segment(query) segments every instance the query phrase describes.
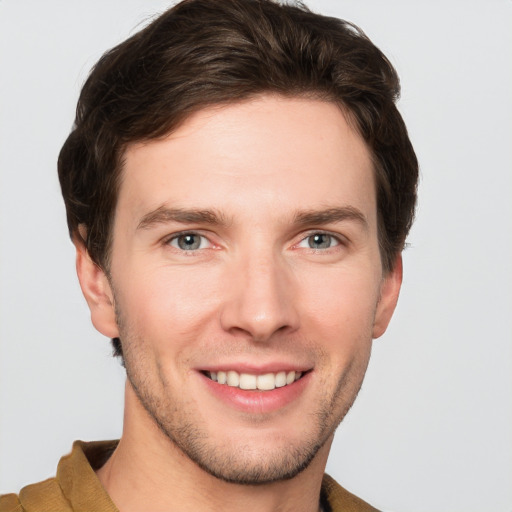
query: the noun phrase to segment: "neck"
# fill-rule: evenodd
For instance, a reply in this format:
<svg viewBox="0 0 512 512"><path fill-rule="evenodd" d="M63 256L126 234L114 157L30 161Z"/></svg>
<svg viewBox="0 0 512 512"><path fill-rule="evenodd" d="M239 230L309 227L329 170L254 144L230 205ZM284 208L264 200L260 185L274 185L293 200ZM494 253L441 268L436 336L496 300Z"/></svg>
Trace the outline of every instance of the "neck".
<svg viewBox="0 0 512 512"><path fill-rule="evenodd" d="M225 482L204 471L192 461L163 434L143 408L129 384L127 384L124 428L122 437L116 450L108 461L96 474L120 512L134 512L150 508L155 512L184 512L201 510L205 512L222 510L226 512L243 510L247 512L317 512L319 508L320 488L330 445L330 441L323 446L308 467L292 479L259 485L243 485Z"/></svg>

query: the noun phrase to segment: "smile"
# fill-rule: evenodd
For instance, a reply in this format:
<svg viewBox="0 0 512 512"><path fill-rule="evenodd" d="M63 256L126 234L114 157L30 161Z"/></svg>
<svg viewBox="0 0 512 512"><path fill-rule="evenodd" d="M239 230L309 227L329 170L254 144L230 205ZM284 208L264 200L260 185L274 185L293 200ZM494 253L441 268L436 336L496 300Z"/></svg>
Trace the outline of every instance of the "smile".
<svg viewBox="0 0 512 512"><path fill-rule="evenodd" d="M283 371L275 373L267 373L259 375L246 373L239 373L230 369L230 371L206 372L206 376L217 383L245 390L255 390L268 391L289 385L301 378L303 372L297 371Z"/></svg>

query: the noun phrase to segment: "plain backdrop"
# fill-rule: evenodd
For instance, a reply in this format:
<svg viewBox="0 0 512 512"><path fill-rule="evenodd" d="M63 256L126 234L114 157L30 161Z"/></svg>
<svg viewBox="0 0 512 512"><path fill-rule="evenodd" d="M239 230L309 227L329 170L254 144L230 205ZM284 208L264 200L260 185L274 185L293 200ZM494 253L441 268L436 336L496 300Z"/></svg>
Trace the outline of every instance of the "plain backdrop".
<svg viewBox="0 0 512 512"><path fill-rule="evenodd" d="M399 104L421 163L422 176L417 220L404 255L405 278L397 312L386 335L375 342L371 363L360 396L338 431L327 470L347 488L384 510L399 512L512 512L512 297L512 0L455 1L309 0L311 9L353 21L388 55L402 78L403 94ZM156 13L163 11L170 3L162 0L0 0L0 492L17 491L24 485L53 475L59 458L70 450L73 439L111 439L121 435L124 374L118 362L110 357L110 343L93 329L75 276L73 247L69 241L56 173L56 156L72 125L78 92L89 70L103 52L142 27Z"/></svg>

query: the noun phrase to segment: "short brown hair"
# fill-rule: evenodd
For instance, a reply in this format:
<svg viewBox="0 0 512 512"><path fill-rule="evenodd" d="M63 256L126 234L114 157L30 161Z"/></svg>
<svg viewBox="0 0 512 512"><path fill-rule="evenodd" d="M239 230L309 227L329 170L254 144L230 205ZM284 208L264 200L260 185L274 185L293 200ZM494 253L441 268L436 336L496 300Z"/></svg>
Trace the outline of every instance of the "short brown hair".
<svg viewBox="0 0 512 512"><path fill-rule="evenodd" d="M373 157L376 179L379 240L384 271L392 269L397 254L402 250L414 216L418 170L418 163L404 123L395 105L400 89L398 76L388 60L360 29L345 21L312 13L302 5L282 5L270 0L185 0L161 15L145 28L103 55L92 71L83 87L78 103L75 124L60 153L58 167L70 233L73 238L80 237L79 226L85 226L83 241L93 260L108 271L113 221L125 148L131 143L158 138L171 132L193 113L210 105L241 101L266 92L290 96L307 96L333 102L339 105L364 139Z"/></svg>

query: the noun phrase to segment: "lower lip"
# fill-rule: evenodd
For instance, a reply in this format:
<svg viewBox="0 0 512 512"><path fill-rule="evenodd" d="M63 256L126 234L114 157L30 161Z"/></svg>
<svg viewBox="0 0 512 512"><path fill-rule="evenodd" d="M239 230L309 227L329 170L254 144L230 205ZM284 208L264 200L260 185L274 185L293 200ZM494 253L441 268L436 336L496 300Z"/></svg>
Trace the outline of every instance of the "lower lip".
<svg viewBox="0 0 512 512"><path fill-rule="evenodd" d="M211 393L230 406L243 412L254 414L262 414L274 412L287 406L299 398L307 385L311 377L311 372L308 372L299 379L291 384L269 391L251 390L244 390L224 384L220 384L212 380L201 373L200 375Z"/></svg>

